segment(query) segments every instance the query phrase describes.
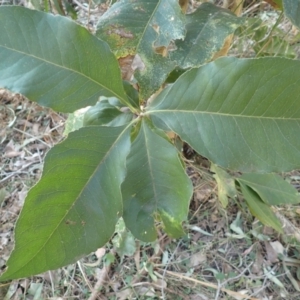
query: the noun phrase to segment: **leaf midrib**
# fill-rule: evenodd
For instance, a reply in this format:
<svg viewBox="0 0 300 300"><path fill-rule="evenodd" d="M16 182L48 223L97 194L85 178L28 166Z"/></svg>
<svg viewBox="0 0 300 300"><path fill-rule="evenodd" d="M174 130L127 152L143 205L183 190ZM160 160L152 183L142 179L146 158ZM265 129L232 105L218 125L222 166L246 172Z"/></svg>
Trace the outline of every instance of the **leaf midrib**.
<svg viewBox="0 0 300 300"><path fill-rule="evenodd" d="M144 121L143 124L143 132L145 139L145 143L147 155L148 158L147 161L149 169L149 173L151 177L152 183L153 191L155 198L155 202L156 212L158 209L158 194L156 190L155 179L154 173L152 169L152 165L151 161L152 159L149 150L151 146L150 144L149 146L149 141L147 138L146 129L145 127L147 126ZM147 128L148 130L152 130L148 127Z"/></svg>
<svg viewBox="0 0 300 300"><path fill-rule="evenodd" d="M58 222L58 225L53 229L52 234L50 234L48 238L40 248L40 249L36 254L36 255L32 257L29 261L17 270L16 272L12 273L12 275L16 273L21 269L25 269L23 268L28 265L32 260L34 260L37 255L44 249L47 244L59 227L63 222L70 211L82 194L83 191L93 177L93 176L97 171L102 164L106 159L111 152L111 149L113 149L119 140L128 129L128 128L132 126L130 122L119 135L118 137L109 149L103 158L96 167L93 173L89 178L79 194L76 198L74 202L70 205L70 207L62 218L60 222Z"/></svg>
<svg viewBox="0 0 300 300"><path fill-rule="evenodd" d="M255 190L258 187L260 187L264 190L269 190L274 192L283 194L287 196L287 197L296 196L297 196L296 191L295 189L295 195L293 195L290 193L280 190L282 189L271 188L273 187L268 187L264 185L257 183L251 182L253 181L246 180L242 178L238 178L238 181L241 181L248 186L254 190L259 194L260 194L260 192Z"/></svg>
<svg viewBox="0 0 300 300"><path fill-rule="evenodd" d="M159 0L152 13L149 17L149 19L143 31L140 39L136 47L137 50L136 53L139 53L139 49L140 45L144 42L144 37L148 28L150 27L150 23L152 20L154 16L157 11L158 8L161 3L161 0Z"/></svg>
<svg viewBox="0 0 300 300"><path fill-rule="evenodd" d="M285 121L283 120L290 121L299 121L300 123L300 116L299 118L271 117L258 116L248 115L243 115L224 113L215 112L203 111L198 111L182 110L178 110L165 109L161 110L151 110L145 113L145 115L153 115L167 113L174 113L179 114L183 113L188 114L204 114L216 116L221 116L235 118L244 118L263 119L278 120Z"/></svg>
<svg viewBox="0 0 300 300"><path fill-rule="evenodd" d="M18 53L27 57L30 57L43 62L49 65L53 65L54 66L77 74L80 76L84 77L89 80L110 92L118 98L122 100L126 103L127 99L120 95L115 93L114 91L107 87L103 85L94 79L90 77L83 73L81 73L77 70L60 65L51 61L48 61L40 57L30 54L2 45L0 45L0 48L2 48Z"/></svg>

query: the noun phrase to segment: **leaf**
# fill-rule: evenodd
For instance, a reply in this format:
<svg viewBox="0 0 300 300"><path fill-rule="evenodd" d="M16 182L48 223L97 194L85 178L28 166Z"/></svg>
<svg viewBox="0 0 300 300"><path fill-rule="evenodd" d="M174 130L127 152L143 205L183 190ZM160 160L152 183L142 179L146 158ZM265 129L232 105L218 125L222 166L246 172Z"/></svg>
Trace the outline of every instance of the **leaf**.
<svg viewBox="0 0 300 300"><path fill-rule="evenodd" d="M124 212L123 217L126 225L136 238L145 241L151 241L155 240L156 236L155 220L161 219L167 233L173 237L179 237L183 232L181 223L186 220L190 199L192 195L192 186L191 182L186 174L176 148L167 141L165 137L152 128L148 121L144 120L140 123L140 128L134 141L129 155L127 159L127 174L122 187L122 191L124 206Z"/></svg>
<svg viewBox="0 0 300 300"><path fill-rule="evenodd" d="M234 32L238 27L244 23L244 19L236 17L235 15L228 10L218 7L210 3L202 3L195 12L186 16L186 30L187 32L184 41L179 40L175 42L177 49L178 50L170 52L171 59L176 61L179 67L185 69L191 67L197 67L212 59L215 53L219 51L223 46L226 37Z"/></svg>
<svg viewBox="0 0 300 300"><path fill-rule="evenodd" d="M85 29L67 18L27 9L23 7L17 7L1 6L0 11L0 26L1 30L0 41L0 86L22 94L31 100L58 111L71 112L83 107L95 104L99 96L114 96L120 99L124 104L129 104L123 88L120 71L117 61L106 43L96 38Z"/></svg>
<svg viewBox="0 0 300 300"><path fill-rule="evenodd" d="M265 174L253 173L243 174L243 175L237 179L238 182L248 186L256 192L265 203L270 205L293 204L299 204L300 200L299 194L295 188L277 174Z"/></svg>
<svg viewBox="0 0 300 300"><path fill-rule="evenodd" d="M228 204L228 196L232 198L236 196L237 192L235 187L235 183L233 178L225 171L212 163L211 166L211 171L215 173L214 178L216 179L218 187L218 198L224 208L226 208Z"/></svg>
<svg viewBox="0 0 300 300"><path fill-rule="evenodd" d="M286 16L287 17L288 17L293 24L299 28L300 28L300 1L298 0L282 0L283 4L284 12Z"/></svg>
<svg viewBox="0 0 300 300"><path fill-rule="evenodd" d="M140 97L144 99L148 98L154 91L158 90L168 75L175 65L168 57L168 48L173 40L184 38L185 32L184 15L182 12L177 0L138 0L136 1L122 0L113 5L100 19L97 28L96 35L108 42L111 48L115 53L117 57L124 57L128 55L139 55L135 58L141 60L140 65L136 71L135 76L138 81L140 88Z"/></svg>
<svg viewBox="0 0 300 300"><path fill-rule="evenodd" d="M85 112L91 107L89 106L75 111L74 113L70 113L65 123L65 129L63 133L63 137L64 136L68 135L72 131L80 129L82 126L83 128L83 120Z"/></svg>
<svg viewBox="0 0 300 300"><path fill-rule="evenodd" d="M122 126L129 123L133 119L133 115L130 111L125 113L120 110L115 106L110 104L108 98L104 98L94 106L89 108L84 115L83 120L83 125L86 126L98 125L115 126Z"/></svg>
<svg viewBox="0 0 300 300"><path fill-rule="evenodd" d="M242 182L238 182L240 183L241 190L244 197L252 215L254 215L259 221L265 225L273 228L278 231L278 232L283 233L282 226L280 222L273 212L271 208L261 200L257 194L250 188L246 185L245 186Z"/></svg>
<svg viewBox="0 0 300 300"><path fill-rule="evenodd" d="M126 256L133 256L136 250L136 242L133 236L128 230L125 225L124 220L120 218L116 226L115 234L116 232L116 234L112 240L112 242L116 251L121 258L122 259Z"/></svg>
<svg viewBox="0 0 300 300"><path fill-rule="evenodd" d="M166 83L174 83L179 77L180 76L185 72L187 71L179 68L175 68L168 76L165 82Z"/></svg>
<svg viewBox="0 0 300 300"><path fill-rule="evenodd" d="M165 92L158 95L149 106L145 114L150 115L155 125L165 130L172 131L178 135L200 154L223 168L248 172L268 172L287 171L300 168L300 141L298 132L300 127L300 87L299 83L300 73L300 61L280 58L240 59L225 57L203 66L186 72Z"/></svg>
<svg viewBox="0 0 300 300"><path fill-rule="evenodd" d="M123 86L126 94L127 94L128 101L132 104L133 107L138 108L139 108L139 96L138 92L130 83L130 82L124 80L123 82Z"/></svg>
<svg viewBox="0 0 300 300"><path fill-rule="evenodd" d="M1 281L29 276L41 273L50 269L55 269L74 262L105 244L114 232L114 228L117 221L122 214L122 199L120 187L125 175L125 161L130 148L130 128L122 127L116 127L110 128L98 126L82 128L69 134L65 140L50 150L46 158L42 177L38 184L32 188L28 194L25 204L17 223L15 233L16 245L7 263L8 269L1 277Z"/></svg>

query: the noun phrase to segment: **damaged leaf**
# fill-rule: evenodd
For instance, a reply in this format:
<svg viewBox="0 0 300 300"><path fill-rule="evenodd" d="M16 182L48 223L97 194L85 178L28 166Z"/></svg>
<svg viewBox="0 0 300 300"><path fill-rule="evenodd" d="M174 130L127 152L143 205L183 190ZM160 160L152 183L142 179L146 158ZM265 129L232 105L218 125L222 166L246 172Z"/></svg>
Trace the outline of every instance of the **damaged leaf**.
<svg viewBox="0 0 300 300"><path fill-rule="evenodd" d="M135 73L135 77L139 83L140 89L140 98L146 99L161 86L170 72L174 69L175 65L169 58L168 52L174 40L183 39L185 34L185 17L181 10L177 0L141 0L135 1L123 0L116 3L101 17L97 26L97 30L96 35L107 42L117 57L123 57L129 55L138 55L145 68L138 68Z"/></svg>

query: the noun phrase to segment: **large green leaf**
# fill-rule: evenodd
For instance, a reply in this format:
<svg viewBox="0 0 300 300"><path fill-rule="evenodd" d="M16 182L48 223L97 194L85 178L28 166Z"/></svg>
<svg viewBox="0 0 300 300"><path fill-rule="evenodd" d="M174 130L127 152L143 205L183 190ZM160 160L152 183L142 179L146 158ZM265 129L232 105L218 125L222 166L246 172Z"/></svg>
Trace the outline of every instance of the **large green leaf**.
<svg viewBox="0 0 300 300"><path fill-rule="evenodd" d="M166 130L174 131L198 152L212 161L216 164L225 168L250 172L268 172L285 171L300 168L300 140L299 136L300 124L300 61L278 58L240 59L225 57L197 69L193 69L183 74L168 90L157 97L150 105L146 114L150 115L156 125Z"/></svg>
<svg viewBox="0 0 300 300"><path fill-rule="evenodd" d="M260 197L265 203L271 205L292 204L296 204L300 202L299 194L296 189L281 177L276 174L267 174L250 173L244 174L241 177L237 178L238 182L248 186L252 188Z"/></svg>
<svg viewBox="0 0 300 300"><path fill-rule="evenodd" d="M287 17L291 20L291 22L299 28L300 28L300 1L298 0L282 0L283 2L284 12Z"/></svg>
<svg viewBox="0 0 300 300"><path fill-rule="evenodd" d="M7 263L8 269L0 279L4 280L25 277L43 272L50 269L56 269L73 262L102 246L106 243L114 232L114 228L117 221L122 214L122 208L121 184L125 175L126 158L130 148L130 128L122 127L109 128L98 126L82 128L69 134L67 139L50 150L46 158L42 177L39 183L29 192L23 209L17 223L15 233L16 245Z"/></svg>
<svg viewBox="0 0 300 300"><path fill-rule="evenodd" d="M10 7L2 6L0 10L0 86L23 94L31 100L59 111L68 112L90 105L94 105L100 95L115 96L127 104L127 98L124 92L118 63L106 43L96 38L84 28L67 18L27 9L23 7Z"/></svg>
<svg viewBox="0 0 300 300"><path fill-rule="evenodd" d="M253 215L260 221L267 226L271 227L278 231L282 233L283 232L281 223L273 212L271 208L261 200L259 196L250 188L242 182L238 182L240 183L241 190L252 215Z"/></svg>
<svg viewBox="0 0 300 300"><path fill-rule="evenodd" d="M191 182L186 174L178 153L175 147L169 143L161 133L151 128L151 124L146 121L142 121L140 125L139 131L132 145L130 153L127 160L127 174L122 187L122 192L124 204L124 212L123 217L126 225L137 238L144 241L151 241L155 240L156 236L155 220L161 219L167 233L173 237L179 237L183 232L181 223L186 219L188 211L189 202L192 195L192 186Z"/></svg>
<svg viewBox="0 0 300 300"><path fill-rule="evenodd" d="M186 16L186 28L187 32L184 41L179 40L175 42L177 49L178 50L170 52L170 57L177 62L178 66L182 68L196 67L212 59L214 54L220 50L223 46L225 38L236 30L238 26L244 23L243 19L237 17L229 11L207 2L202 4L195 12Z"/></svg>
<svg viewBox="0 0 300 300"><path fill-rule="evenodd" d="M185 30L184 17L177 0L139 0L135 1L125 0L121 0L113 5L100 19L97 28L96 35L106 40L118 57L137 54L142 62L135 74L140 86L141 98L147 98L162 85L170 71L175 67L174 63L168 58L167 49L170 44L173 40L184 38Z"/></svg>

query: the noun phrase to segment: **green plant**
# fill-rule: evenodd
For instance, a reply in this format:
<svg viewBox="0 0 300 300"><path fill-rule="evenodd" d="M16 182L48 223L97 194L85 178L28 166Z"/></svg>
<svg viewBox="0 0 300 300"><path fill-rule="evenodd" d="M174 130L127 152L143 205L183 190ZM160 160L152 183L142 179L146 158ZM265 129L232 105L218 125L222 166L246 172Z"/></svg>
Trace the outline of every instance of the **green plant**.
<svg viewBox="0 0 300 300"><path fill-rule="evenodd" d="M212 162L212 169L218 182L220 201L226 208L228 196L235 197L237 188L242 192L251 211L262 222L282 232L281 225L269 206L285 203L299 203L299 197L296 190L275 173L300 168L300 141L299 137L300 115L300 62L283 58L237 59L233 57L226 57L211 61L222 47L226 37L234 32L245 21L228 11L205 2L194 13L185 15L176 0L129 1L124 0L116 3L100 18L95 37L84 28L65 18L19 7L0 7L0 26L2 30L0 37L0 85L13 91L22 93L31 100L58 111L71 113L83 107L96 105L85 113L82 123L47 154L41 180L29 193L15 229L16 245L7 264L8 268L0 280L6 280L33 275L71 263L105 244L111 237L118 220L121 216L134 236L144 241L153 241L156 237L157 226L162 226L169 235L176 238L183 234L182 224L186 218L193 189L180 154L166 133L171 131ZM121 80L121 74L116 57L122 57L135 54L136 68L134 76L139 92L129 83ZM298 26L300 17L294 13L298 1L283 1L284 12ZM176 81L158 92L171 72L176 69L181 74ZM241 177L233 178L222 168L243 172Z"/></svg>

